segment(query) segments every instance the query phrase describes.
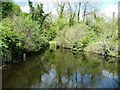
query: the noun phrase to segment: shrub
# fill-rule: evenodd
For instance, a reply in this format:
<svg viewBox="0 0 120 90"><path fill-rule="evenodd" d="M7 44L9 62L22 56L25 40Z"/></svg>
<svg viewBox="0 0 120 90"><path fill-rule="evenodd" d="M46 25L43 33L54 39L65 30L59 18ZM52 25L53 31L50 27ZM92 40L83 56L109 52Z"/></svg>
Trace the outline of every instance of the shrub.
<svg viewBox="0 0 120 90"><path fill-rule="evenodd" d="M46 39L41 35L40 31L39 26L36 22L31 20L28 16L20 17L22 16L17 16L13 18L7 18L3 20L0 24L1 28L0 28L2 32L1 37L2 35L2 40L0 42L1 48L2 46L2 50L1 54L4 56L8 55L9 53L11 57L16 59L17 57L21 56L25 49L26 50L29 52L32 51L37 51L39 50L48 43Z"/></svg>
<svg viewBox="0 0 120 90"><path fill-rule="evenodd" d="M39 28L39 24L38 26L37 22L33 21L28 17L17 17L15 21L15 30L19 33L21 33L23 37L24 47L26 49L30 51L36 51L41 49L46 40L44 40L45 38L44 39Z"/></svg>

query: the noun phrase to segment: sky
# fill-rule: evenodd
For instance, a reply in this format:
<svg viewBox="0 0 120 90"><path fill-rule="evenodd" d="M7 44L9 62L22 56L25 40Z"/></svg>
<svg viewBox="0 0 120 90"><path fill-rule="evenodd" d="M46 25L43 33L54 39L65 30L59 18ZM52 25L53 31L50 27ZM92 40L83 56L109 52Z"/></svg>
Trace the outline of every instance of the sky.
<svg viewBox="0 0 120 90"><path fill-rule="evenodd" d="M114 13L115 11L115 16L117 19L118 13L118 4L119 0L98 0L100 1L96 0L80 0L78 1L84 2L88 1L93 3L95 7L97 7L99 9L99 13L102 14L103 14L107 17L112 18L113 11ZM57 12L54 4L52 3L57 1L58 2L61 0L30 0L35 4L39 4L37 3L41 2L45 5L43 5L44 7L44 11L48 12L51 11L52 11L53 16L54 15L57 15ZM29 13L30 7L29 9L28 0L12 0L16 3L19 4L22 11L28 13ZM71 2L76 2L79 0L69 0ZM61 1L66 1L67 3L68 0L63 0Z"/></svg>

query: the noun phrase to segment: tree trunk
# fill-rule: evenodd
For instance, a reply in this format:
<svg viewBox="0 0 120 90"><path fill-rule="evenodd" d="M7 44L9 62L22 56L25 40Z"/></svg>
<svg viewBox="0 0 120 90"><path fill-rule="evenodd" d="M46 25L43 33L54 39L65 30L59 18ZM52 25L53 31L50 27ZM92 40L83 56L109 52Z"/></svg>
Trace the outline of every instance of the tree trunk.
<svg viewBox="0 0 120 90"><path fill-rule="evenodd" d="M84 5L84 9L83 16L83 23L85 21L86 15L86 11L88 2L87 1Z"/></svg>
<svg viewBox="0 0 120 90"><path fill-rule="evenodd" d="M80 20L80 12L81 2L79 2L78 13L78 24Z"/></svg>

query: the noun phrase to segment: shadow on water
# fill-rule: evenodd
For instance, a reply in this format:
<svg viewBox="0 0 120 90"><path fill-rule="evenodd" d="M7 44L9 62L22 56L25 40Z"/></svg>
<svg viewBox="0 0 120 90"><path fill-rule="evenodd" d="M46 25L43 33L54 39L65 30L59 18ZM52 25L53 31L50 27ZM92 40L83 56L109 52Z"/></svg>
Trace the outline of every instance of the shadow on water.
<svg viewBox="0 0 120 90"><path fill-rule="evenodd" d="M26 62L20 63L9 68L5 70L3 70L3 88L21 88L19 87L26 88L118 88L118 70L117 63L109 63L103 59L93 55L84 54L80 52L74 54L69 50L63 50L59 49L54 52L47 51L43 54L40 54L36 56L29 58ZM114 59L116 58L112 58L110 59Z"/></svg>

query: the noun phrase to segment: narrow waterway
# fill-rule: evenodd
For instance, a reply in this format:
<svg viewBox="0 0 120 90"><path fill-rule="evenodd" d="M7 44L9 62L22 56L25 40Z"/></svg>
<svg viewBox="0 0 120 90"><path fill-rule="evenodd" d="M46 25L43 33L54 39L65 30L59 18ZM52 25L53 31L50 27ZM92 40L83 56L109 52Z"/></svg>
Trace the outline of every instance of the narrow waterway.
<svg viewBox="0 0 120 90"><path fill-rule="evenodd" d="M75 53L73 53L73 52L69 50L64 50L58 49L54 52L46 51L45 53L39 54L35 56L28 58L25 62L21 62L18 64L12 66L4 70L3 69L2 76L3 80L2 87L5 88L118 88L118 67L117 63L110 63L101 57L97 55L80 53L81 52ZM115 61L115 58L109 58L109 62L111 60Z"/></svg>

